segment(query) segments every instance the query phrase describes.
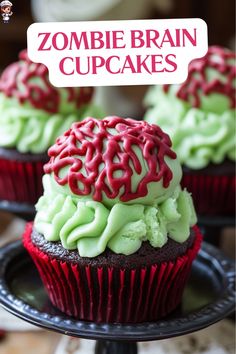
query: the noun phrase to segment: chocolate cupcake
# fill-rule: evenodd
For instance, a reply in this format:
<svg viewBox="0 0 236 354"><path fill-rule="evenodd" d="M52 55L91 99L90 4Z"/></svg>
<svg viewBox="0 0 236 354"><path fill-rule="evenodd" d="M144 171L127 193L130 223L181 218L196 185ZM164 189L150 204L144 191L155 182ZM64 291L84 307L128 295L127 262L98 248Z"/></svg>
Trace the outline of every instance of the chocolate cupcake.
<svg viewBox="0 0 236 354"><path fill-rule="evenodd" d="M45 165L45 174L43 178L44 194L36 205L37 213L33 224L28 224L23 239L24 244L36 265L52 303L58 308L69 315L80 319L101 322L132 323L157 320L175 309L181 301L182 294L191 269L191 265L200 247L201 236L196 226L196 217L190 194L180 188L181 169L175 153L171 149L170 139L159 127L143 122L117 117L108 117L100 121L93 118L87 118L82 122L74 124L49 150L50 161Z"/></svg>
<svg viewBox="0 0 236 354"><path fill-rule="evenodd" d="M60 134L70 127L73 122L77 121L90 114L91 108L90 104L93 92L93 88L56 88L51 85L49 81L47 68L44 65L31 62L28 57L26 51L22 51L19 56L19 61L8 66L3 72L0 79L0 199L4 200L29 203L34 204L43 192L41 179L43 174L43 165L48 160L47 151L48 147L52 145Z"/></svg>
<svg viewBox="0 0 236 354"><path fill-rule="evenodd" d="M159 124L171 137L174 149L183 167L183 173L182 186L187 188L192 194L197 212L202 215L234 215L235 199L235 102L235 53L220 47L210 47L205 57L192 61L189 66L189 72L187 80L182 85L168 85L151 87L145 99L145 104L148 108L144 118L147 122Z"/></svg>

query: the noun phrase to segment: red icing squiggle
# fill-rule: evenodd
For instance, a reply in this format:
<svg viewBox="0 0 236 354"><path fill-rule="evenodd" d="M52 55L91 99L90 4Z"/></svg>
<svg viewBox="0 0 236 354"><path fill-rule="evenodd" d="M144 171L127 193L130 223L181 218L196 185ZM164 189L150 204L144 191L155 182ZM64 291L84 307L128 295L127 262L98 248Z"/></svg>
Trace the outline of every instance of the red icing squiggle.
<svg viewBox="0 0 236 354"><path fill-rule="evenodd" d="M209 49L205 57L198 59L192 61L189 66L189 71L187 80L181 85L176 93L177 97L183 100L191 103L193 107L201 107L201 94L208 95L212 93L217 93L225 95L230 99L230 108L234 108L236 105L236 94L233 82L236 76L235 60L236 56L234 52L217 46L211 46ZM224 82L217 78L216 78L208 82L206 71L211 68L215 70L225 77L226 81ZM168 92L170 85L164 85L164 91ZM233 59L234 63L231 63ZM193 102L190 100L193 99Z"/></svg>
<svg viewBox="0 0 236 354"><path fill-rule="evenodd" d="M100 121L90 117L81 122L73 124L71 129L67 131L64 135L58 138L56 144L49 149L49 156L51 156L49 163L45 165L45 172L49 173L53 172L55 180L61 185L68 184L72 192L77 195L87 195L92 194L94 200L101 201L103 191L108 198L112 199L119 196L121 201L126 202L133 199L146 196L148 192L147 187L148 183L163 180L163 187L167 188L173 176L171 171L164 158L167 156L172 159L176 159L176 155L171 149L171 142L168 135L163 132L160 128L143 121L137 121L130 119L125 119L118 117L108 117ZM139 175L142 171L142 166L134 149L134 145L140 149L147 166L147 171L145 175L138 184L136 191L132 191L132 180L133 170ZM69 170L65 177L60 177L60 170L65 167L69 167ZM114 177L115 171L122 171L122 176L117 178ZM86 171L81 173L81 168ZM79 157L83 157L84 162Z"/></svg>
<svg viewBox="0 0 236 354"><path fill-rule="evenodd" d="M0 91L4 93L8 97L14 97L18 99L20 103L29 102L34 107L38 109L42 109L50 113L57 113L60 109L60 89L58 89L51 84L48 77L48 70L46 66L42 64L34 63L28 58L27 51L25 50L19 54L20 61L14 63L8 66L3 72L0 81ZM93 94L93 88L88 87L84 88L64 88L68 94L67 102L75 102L76 107L78 108L82 105L90 102ZM34 82L33 79L40 79L41 85L37 82Z"/></svg>

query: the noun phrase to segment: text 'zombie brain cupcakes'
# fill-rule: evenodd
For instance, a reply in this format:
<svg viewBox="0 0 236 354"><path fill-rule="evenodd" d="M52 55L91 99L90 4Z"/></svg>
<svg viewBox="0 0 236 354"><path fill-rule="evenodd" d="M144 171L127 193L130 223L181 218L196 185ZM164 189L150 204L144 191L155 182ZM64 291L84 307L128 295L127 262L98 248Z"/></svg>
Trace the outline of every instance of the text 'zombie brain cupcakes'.
<svg viewBox="0 0 236 354"><path fill-rule="evenodd" d="M235 62L236 56L232 51L219 47L210 47L205 57L192 61L189 66L189 72L187 80L182 85L156 86L151 88L145 99L145 103L148 109L144 117L146 121L160 125L171 137L173 144L173 148L183 166L183 175L182 186L187 188L192 193L197 212L203 215L234 215L235 193L235 154L236 150L235 141L235 75L236 71Z"/></svg>
<svg viewBox="0 0 236 354"><path fill-rule="evenodd" d="M86 118L83 122L75 123L49 150L50 161L45 165L45 174L43 178L44 194L39 200L36 206L37 212L34 224L28 224L24 236L24 244L36 265L53 304L62 311L76 318L100 322L110 322L131 323L156 320L174 310L180 303L185 284L188 278L192 262L200 248L201 236L196 226L196 217L190 194L180 188L181 167L171 147L171 140L159 127L143 122L117 117L108 117L100 121L93 118Z"/></svg>
<svg viewBox="0 0 236 354"><path fill-rule="evenodd" d="M19 61L8 66L2 74L0 81L0 199L11 201L35 203L43 191L41 180L43 173L43 165L48 159L46 152L49 146L53 144L58 136L71 126L72 122L80 120L85 116L90 113L91 109L90 105L93 92L93 88L56 88L51 85L49 81L47 68L43 65L31 62L28 57L26 51L22 51L19 56ZM17 188L15 183L16 179L18 184Z"/></svg>

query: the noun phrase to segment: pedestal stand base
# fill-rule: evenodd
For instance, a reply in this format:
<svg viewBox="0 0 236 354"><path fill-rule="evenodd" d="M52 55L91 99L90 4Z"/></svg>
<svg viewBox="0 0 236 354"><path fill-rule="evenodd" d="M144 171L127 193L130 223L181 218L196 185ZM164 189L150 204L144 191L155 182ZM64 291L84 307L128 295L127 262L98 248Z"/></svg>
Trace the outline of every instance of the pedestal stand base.
<svg viewBox="0 0 236 354"><path fill-rule="evenodd" d="M104 340L98 340L96 343L95 350L95 354L122 354L120 353L129 354L136 354L138 353L137 344L136 342L120 342Z"/></svg>

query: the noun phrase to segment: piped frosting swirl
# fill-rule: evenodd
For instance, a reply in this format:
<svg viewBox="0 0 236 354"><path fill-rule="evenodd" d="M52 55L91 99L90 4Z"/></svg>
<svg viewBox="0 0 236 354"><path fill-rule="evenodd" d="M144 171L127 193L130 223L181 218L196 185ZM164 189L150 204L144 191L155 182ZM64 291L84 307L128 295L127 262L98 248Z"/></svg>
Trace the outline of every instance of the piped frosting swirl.
<svg viewBox="0 0 236 354"><path fill-rule="evenodd" d="M147 122L160 125L164 131L170 135L173 145L173 150L176 152L181 163L192 169L200 169L205 167L211 163L219 164L228 158L234 161L236 156L235 136L235 75L236 71L235 62L236 56L232 51L219 47L210 47L206 56L195 60L190 63L188 77L186 81L179 85L154 86L149 91L145 98L145 104L148 108L144 118Z"/></svg>

